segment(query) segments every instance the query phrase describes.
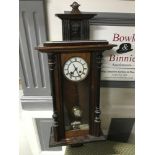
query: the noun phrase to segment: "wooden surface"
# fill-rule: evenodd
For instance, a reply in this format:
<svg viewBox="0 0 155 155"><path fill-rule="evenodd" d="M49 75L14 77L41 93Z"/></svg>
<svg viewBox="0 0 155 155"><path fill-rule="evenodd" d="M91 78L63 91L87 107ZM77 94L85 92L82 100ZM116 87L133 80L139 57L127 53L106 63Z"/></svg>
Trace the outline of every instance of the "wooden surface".
<svg viewBox="0 0 155 155"><path fill-rule="evenodd" d="M113 44L108 44L108 42L104 40L102 41L70 41L66 42L68 41L62 42L47 42L42 44L44 45L39 45L41 46L34 48L37 50L44 53L76 53L83 52L81 53L93 52L100 52L98 51L102 52L106 50L109 50L116 46L118 46Z"/></svg>
<svg viewBox="0 0 155 155"><path fill-rule="evenodd" d="M51 134L49 146L51 147L62 146L62 145L64 146L74 144L89 143L91 142L104 141L106 140L105 136L101 135L103 136L97 137L89 135L83 136L74 137L67 139L62 139L62 140L58 142L54 141L53 137Z"/></svg>
<svg viewBox="0 0 155 155"><path fill-rule="evenodd" d="M89 14L85 13L83 14L57 14L55 15L61 19L68 19L73 20L77 19L75 20L79 19L77 20L82 19L80 20L85 19L90 19L97 15L98 14L93 14L87 13Z"/></svg>
<svg viewBox="0 0 155 155"><path fill-rule="evenodd" d="M70 130L65 132L65 137L68 138L81 136L85 136L89 134L89 130Z"/></svg>
<svg viewBox="0 0 155 155"><path fill-rule="evenodd" d="M56 16L60 18L62 21L62 34L63 40L89 40L90 36L89 38L90 31L89 20L93 18L96 14L90 13L92 14L81 14L77 7L73 7L72 11L68 13L71 13L71 14L56 14ZM74 14L72 14L73 13L74 11Z"/></svg>
<svg viewBox="0 0 155 155"><path fill-rule="evenodd" d="M64 145L82 143L99 140L106 139L102 136L100 126L101 123L100 118L100 110L99 106L100 90L100 74L102 54L105 50L109 50L117 45L109 44L106 40L99 41L76 41L54 42L47 42L43 44L44 45L37 48L36 49L44 53L48 53L48 59L50 74L52 85L51 85L53 92L53 107L54 113L53 115L54 123L53 127L54 135L55 136L51 135L50 142L50 146ZM89 74L88 72L87 78L79 82L73 82L66 79L63 74L63 67L65 62L70 58L75 56L83 58L88 64L89 70ZM64 110L65 105L70 119L69 126L74 120L71 116L73 106L78 104L82 109L84 114L89 113L86 117L86 123L85 120L79 120L85 124L89 124L89 130L83 136L83 132L67 132L70 134L66 134L65 128L66 124L65 115ZM70 136L69 140L66 136Z"/></svg>
<svg viewBox="0 0 155 155"><path fill-rule="evenodd" d="M74 46L81 45L79 46L84 45L91 45L89 44L93 45L102 44L106 44L107 46L108 42L109 41L103 40L97 40L99 41L95 40L75 40L77 41L73 40L75 41L71 40L73 41L55 41L51 42L49 41L48 43L48 41L42 44L47 47L47 46L51 47L52 46L61 46L61 45L66 47L67 46Z"/></svg>
<svg viewBox="0 0 155 155"><path fill-rule="evenodd" d="M64 128L63 108L62 89L61 91L62 86L61 75L61 59L60 54L55 55L49 54L48 57L48 61L50 74L50 78L52 83L51 86L52 92L51 96L53 96L53 118L54 122L53 125L53 129L55 134L54 135L55 141L58 141L65 137Z"/></svg>

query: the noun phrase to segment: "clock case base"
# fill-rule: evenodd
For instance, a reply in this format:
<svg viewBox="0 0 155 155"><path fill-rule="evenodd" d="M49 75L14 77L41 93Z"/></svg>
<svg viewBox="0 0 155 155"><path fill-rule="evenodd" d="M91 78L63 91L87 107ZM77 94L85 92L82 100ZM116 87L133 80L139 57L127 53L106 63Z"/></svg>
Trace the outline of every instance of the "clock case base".
<svg viewBox="0 0 155 155"><path fill-rule="evenodd" d="M49 145L49 147L65 146L69 146L67 145L74 146L81 146L81 144L93 142L102 141L106 141L106 136L102 135L99 137L94 136L90 135L89 135L74 137L67 139L62 139L62 140L58 142L54 141L54 137L52 133L51 133Z"/></svg>

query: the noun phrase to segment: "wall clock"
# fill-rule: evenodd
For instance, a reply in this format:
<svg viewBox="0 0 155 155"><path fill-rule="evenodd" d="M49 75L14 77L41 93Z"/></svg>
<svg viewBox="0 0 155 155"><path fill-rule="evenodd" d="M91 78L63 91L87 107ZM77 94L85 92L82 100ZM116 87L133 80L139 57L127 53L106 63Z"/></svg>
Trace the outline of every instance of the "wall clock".
<svg viewBox="0 0 155 155"><path fill-rule="evenodd" d="M95 141L102 140L106 140L100 128L101 121L100 120L100 110L99 106L100 92L100 74L101 66L102 52L112 49L116 45L110 44L104 40L100 41L73 41L51 42L46 42L42 45L36 48L40 52L48 54L48 61L50 74L52 94L53 98L53 117L54 123L51 129L50 145L51 147L61 145L70 145Z"/></svg>

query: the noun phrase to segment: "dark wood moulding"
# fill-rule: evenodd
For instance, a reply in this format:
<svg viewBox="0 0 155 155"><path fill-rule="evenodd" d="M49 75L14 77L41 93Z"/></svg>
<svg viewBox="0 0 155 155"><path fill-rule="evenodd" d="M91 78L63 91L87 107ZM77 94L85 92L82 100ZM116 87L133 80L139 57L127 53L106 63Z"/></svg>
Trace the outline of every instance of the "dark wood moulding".
<svg viewBox="0 0 155 155"><path fill-rule="evenodd" d="M90 14L86 13L78 14L71 14L67 13L65 14L55 14L55 16L59 17L61 19L68 19L66 20L71 19L75 20L84 19L82 20L86 19L87 19L87 20L92 18L98 14Z"/></svg>
<svg viewBox="0 0 155 155"><path fill-rule="evenodd" d="M83 136L74 137L63 139L62 140L58 142L54 141L54 139L51 135L50 140L49 147L53 147L62 146L62 145L64 146L78 144L88 143L92 142L105 141L106 139L107 138L103 135L102 135L99 137L94 136L90 135L87 135Z"/></svg>
<svg viewBox="0 0 155 155"><path fill-rule="evenodd" d="M118 45L110 44L105 40L99 41L83 41L79 40L81 41L64 41L56 42L58 41L50 42L46 42L41 45L40 46L35 48L37 50L44 53L69 53L86 52L101 52L107 50L109 50Z"/></svg>

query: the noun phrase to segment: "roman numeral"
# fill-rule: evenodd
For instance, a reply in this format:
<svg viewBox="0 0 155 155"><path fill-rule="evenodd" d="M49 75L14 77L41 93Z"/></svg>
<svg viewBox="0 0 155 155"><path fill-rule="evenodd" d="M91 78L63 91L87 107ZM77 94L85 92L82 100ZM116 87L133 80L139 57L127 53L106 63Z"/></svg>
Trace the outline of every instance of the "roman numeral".
<svg viewBox="0 0 155 155"><path fill-rule="evenodd" d="M69 61L72 63L75 61L71 60Z"/></svg>

